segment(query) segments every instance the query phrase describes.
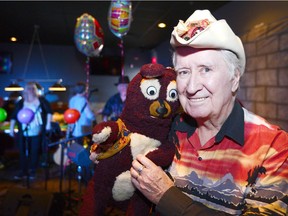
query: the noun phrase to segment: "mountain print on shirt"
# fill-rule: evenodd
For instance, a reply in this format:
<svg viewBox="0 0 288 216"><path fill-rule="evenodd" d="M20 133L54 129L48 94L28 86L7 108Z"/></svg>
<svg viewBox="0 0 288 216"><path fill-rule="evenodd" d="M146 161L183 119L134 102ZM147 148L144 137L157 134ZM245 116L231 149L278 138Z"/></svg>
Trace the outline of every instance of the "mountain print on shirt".
<svg viewBox="0 0 288 216"><path fill-rule="evenodd" d="M278 186L274 184L273 190L267 187L263 186L258 186L257 189L259 190L254 190L250 187L240 187L235 184L232 175L230 174L225 175L225 176L214 183L212 180L205 178L201 180L193 170L191 174L182 178L178 176L175 180L175 183L179 189L180 189L184 192L194 200L203 203L212 208L217 206L217 210L222 209L231 214L240 214L244 207L243 197L247 196L246 197L246 201L247 203L256 201L264 206L267 203L273 203L280 197L286 196L281 190L285 184L288 188L288 184L286 181L282 181ZM186 181L190 178L189 182ZM268 212L269 208L265 211Z"/></svg>

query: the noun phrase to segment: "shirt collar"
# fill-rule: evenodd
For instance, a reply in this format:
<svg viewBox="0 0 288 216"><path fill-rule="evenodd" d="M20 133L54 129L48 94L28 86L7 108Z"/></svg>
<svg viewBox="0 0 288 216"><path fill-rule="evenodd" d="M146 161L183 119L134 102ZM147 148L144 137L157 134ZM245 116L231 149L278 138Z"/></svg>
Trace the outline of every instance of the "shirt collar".
<svg viewBox="0 0 288 216"><path fill-rule="evenodd" d="M237 101L236 101L233 108L232 112L224 123L220 130L216 135L215 139L216 143L220 143L224 138L225 136L230 138L231 139L232 139L238 144L242 146L244 145L244 112L239 102ZM197 124L195 120L186 114L182 114L181 116L178 116L174 122L173 128L177 131L186 132L188 138L194 133L197 127Z"/></svg>
<svg viewBox="0 0 288 216"><path fill-rule="evenodd" d="M218 143L222 141L225 136L226 136L232 139L237 143L242 146L244 145L244 112L239 102L237 101L236 101L233 108L232 112L224 123L220 130L217 134L215 138L216 143Z"/></svg>

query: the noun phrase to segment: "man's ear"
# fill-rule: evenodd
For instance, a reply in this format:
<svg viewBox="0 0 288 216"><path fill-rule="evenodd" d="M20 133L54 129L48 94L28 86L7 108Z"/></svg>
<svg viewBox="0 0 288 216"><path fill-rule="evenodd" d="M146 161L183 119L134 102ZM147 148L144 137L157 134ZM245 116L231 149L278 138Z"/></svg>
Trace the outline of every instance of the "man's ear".
<svg viewBox="0 0 288 216"><path fill-rule="evenodd" d="M240 77L240 72L238 69L236 72L235 70L235 75L233 76L232 85L232 92L235 93L236 93L239 88L240 79L241 75Z"/></svg>

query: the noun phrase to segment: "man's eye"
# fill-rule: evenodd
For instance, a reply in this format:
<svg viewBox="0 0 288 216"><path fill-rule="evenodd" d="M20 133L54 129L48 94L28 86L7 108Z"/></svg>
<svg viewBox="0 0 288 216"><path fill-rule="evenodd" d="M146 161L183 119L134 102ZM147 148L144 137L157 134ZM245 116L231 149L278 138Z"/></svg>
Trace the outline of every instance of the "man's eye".
<svg viewBox="0 0 288 216"><path fill-rule="evenodd" d="M204 67L203 70L204 72L208 72L212 70L208 67Z"/></svg>
<svg viewBox="0 0 288 216"><path fill-rule="evenodd" d="M180 76L184 76L188 74L190 72L187 70L180 70L182 71L177 71L177 74Z"/></svg>

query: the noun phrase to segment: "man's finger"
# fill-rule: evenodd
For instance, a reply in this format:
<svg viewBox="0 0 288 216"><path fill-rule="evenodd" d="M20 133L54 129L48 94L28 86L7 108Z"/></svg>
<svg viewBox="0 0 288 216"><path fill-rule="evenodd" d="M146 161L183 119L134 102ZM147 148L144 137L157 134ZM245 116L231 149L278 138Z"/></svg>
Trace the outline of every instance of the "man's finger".
<svg viewBox="0 0 288 216"><path fill-rule="evenodd" d="M152 161L145 156L141 154L138 154L136 158L138 162L144 166L146 168L150 168L154 166L156 166Z"/></svg>

